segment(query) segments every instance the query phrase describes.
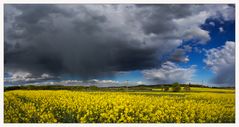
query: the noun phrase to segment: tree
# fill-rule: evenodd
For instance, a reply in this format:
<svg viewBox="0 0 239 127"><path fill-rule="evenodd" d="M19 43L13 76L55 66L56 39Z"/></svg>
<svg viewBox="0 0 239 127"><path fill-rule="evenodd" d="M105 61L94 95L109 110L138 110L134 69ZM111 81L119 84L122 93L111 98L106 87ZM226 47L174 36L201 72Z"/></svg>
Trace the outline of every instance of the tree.
<svg viewBox="0 0 239 127"><path fill-rule="evenodd" d="M185 91L190 91L191 90L190 87L190 82L189 85L186 85L185 83L184 90Z"/></svg>
<svg viewBox="0 0 239 127"><path fill-rule="evenodd" d="M89 86L88 89L91 90L98 90L99 88L98 87L93 85L94 86Z"/></svg>
<svg viewBox="0 0 239 127"><path fill-rule="evenodd" d="M179 83L178 82L174 82L176 83L173 83L172 87L172 91L175 92L179 92L181 89L181 87Z"/></svg>
<svg viewBox="0 0 239 127"><path fill-rule="evenodd" d="M163 91L165 92L169 91L169 87L168 86L164 86L166 87L163 87Z"/></svg>

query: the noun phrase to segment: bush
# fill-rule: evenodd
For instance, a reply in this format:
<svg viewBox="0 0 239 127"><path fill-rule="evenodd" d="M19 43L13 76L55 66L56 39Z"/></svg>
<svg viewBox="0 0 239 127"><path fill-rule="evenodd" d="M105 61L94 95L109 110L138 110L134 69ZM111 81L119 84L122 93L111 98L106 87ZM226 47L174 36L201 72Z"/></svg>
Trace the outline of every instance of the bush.
<svg viewBox="0 0 239 127"><path fill-rule="evenodd" d="M163 91L167 92L168 90L169 92L169 86L168 88L167 86L163 88Z"/></svg>
<svg viewBox="0 0 239 127"><path fill-rule="evenodd" d="M96 90L100 89L96 86L89 86L89 88L87 89L92 90Z"/></svg>
<svg viewBox="0 0 239 127"><path fill-rule="evenodd" d="M190 91L191 90L189 85L185 85L184 87L184 91Z"/></svg>
<svg viewBox="0 0 239 127"><path fill-rule="evenodd" d="M173 84L172 87L172 91L175 92L179 92L181 89L180 84L177 82Z"/></svg>

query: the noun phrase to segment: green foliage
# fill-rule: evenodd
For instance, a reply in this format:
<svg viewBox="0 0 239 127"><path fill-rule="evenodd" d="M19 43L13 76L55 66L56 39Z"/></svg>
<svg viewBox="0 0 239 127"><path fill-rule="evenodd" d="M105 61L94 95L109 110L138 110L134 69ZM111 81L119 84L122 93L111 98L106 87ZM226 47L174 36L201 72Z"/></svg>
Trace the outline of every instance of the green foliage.
<svg viewBox="0 0 239 127"><path fill-rule="evenodd" d="M175 92L179 92L181 89L181 87L179 83L177 82L175 82L172 86L172 91Z"/></svg>
<svg viewBox="0 0 239 127"><path fill-rule="evenodd" d="M167 92L168 90L169 92L169 88L170 87L167 86L163 87L163 91Z"/></svg>
<svg viewBox="0 0 239 127"><path fill-rule="evenodd" d="M97 90L100 89L96 86L89 86L88 89L91 90Z"/></svg>
<svg viewBox="0 0 239 127"><path fill-rule="evenodd" d="M191 90L189 85L185 85L184 87L184 91L190 91Z"/></svg>

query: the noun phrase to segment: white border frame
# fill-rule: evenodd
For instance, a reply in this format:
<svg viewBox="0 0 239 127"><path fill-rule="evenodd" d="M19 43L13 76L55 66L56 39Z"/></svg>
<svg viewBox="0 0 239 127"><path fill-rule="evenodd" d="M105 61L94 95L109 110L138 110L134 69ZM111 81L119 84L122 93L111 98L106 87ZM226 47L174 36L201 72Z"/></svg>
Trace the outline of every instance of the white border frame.
<svg viewBox="0 0 239 127"><path fill-rule="evenodd" d="M239 79L237 78L236 78L236 86L235 84L236 90L236 108L235 106L236 112L236 123L228 124L223 124L225 123L219 124L150 124L152 123L146 124L79 124L75 123L71 124L4 124L3 121L3 116L4 118L3 112L4 108L3 107L4 100L3 95L4 89L4 63L3 58L4 54L3 49L4 51L4 19L3 14L4 8L4 4L34 4L32 3L39 4L226 4L236 4L236 22L235 27L236 31L235 35L237 35L238 35L238 21L239 21L238 17L239 11L238 12L239 6L236 0L183 0L78 0L80 1L72 0L56 0L58 1L50 0L3 0L2 2L1 0L0 10L1 8L0 14L1 18L0 23L1 27L0 34L1 41L0 50L0 82L2 86L0 88L0 126L4 126L8 127L9 126L18 127L23 126L21 127L32 126L36 127L49 126L53 126L51 127L60 126L64 127L67 126L75 126L79 127L92 126L116 127L122 126L133 127L142 127L157 126L172 127L181 126L185 127L192 126L192 127L199 126L203 127L207 126L228 127L234 127L239 126L239 108L238 104L239 100L239 88L237 85L238 82L239 84ZM238 36L236 36L235 42L236 44L236 57L239 56L239 46L237 43L239 40ZM238 63L238 58L236 58L236 67L235 78L238 74L239 68L237 67Z"/></svg>

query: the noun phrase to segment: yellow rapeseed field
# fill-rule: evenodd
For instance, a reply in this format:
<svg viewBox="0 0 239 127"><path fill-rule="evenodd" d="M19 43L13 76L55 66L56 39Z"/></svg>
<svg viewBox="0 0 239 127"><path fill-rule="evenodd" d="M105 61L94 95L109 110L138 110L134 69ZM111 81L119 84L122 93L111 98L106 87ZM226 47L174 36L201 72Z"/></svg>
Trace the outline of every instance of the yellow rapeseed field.
<svg viewBox="0 0 239 127"><path fill-rule="evenodd" d="M56 122L64 123L231 123L235 122L235 94L233 93L182 93L175 94L171 93L166 93L160 94L160 92L105 92L82 92L78 91L56 90L16 90L12 91L4 92L4 123L58 123Z"/></svg>

